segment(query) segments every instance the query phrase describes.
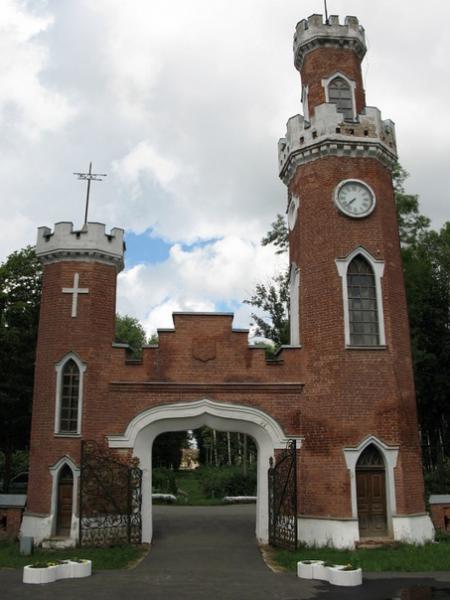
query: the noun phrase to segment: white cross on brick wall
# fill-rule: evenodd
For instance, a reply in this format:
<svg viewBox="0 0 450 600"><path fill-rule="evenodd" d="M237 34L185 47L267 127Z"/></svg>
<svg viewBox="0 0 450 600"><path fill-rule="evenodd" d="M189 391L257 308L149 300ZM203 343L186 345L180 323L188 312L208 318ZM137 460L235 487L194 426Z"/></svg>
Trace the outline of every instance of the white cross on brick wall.
<svg viewBox="0 0 450 600"><path fill-rule="evenodd" d="M79 282L79 273L74 274L73 288L62 288L63 293L72 293L72 306L71 317L77 317L77 312L78 294L86 294L90 292L88 288L78 288Z"/></svg>

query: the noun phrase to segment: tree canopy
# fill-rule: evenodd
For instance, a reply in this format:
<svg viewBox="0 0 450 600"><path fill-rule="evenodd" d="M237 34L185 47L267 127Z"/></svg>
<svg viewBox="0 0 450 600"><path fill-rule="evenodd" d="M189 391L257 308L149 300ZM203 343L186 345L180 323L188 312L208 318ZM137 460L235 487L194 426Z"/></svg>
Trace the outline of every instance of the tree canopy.
<svg viewBox="0 0 450 600"><path fill-rule="evenodd" d="M10 255L0 266L0 451L4 454L3 469L3 489L7 492L9 485L13 453L28 447L29 441L36 344L41 290L41 267L33 248L27 247Z"/></svg>

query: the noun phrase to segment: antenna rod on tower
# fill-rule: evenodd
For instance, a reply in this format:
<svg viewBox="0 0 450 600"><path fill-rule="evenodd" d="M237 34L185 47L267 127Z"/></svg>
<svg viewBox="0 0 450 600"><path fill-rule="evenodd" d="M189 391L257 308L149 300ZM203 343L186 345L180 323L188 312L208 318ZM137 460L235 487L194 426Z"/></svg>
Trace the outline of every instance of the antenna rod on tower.
<svg viewBox="0 0 450 600"><path fill-rule="evenodd" d="M84 224L86 227L88 220L88 214L90 194L90 189L91 181L102 181L101 177L106 177L106 174L100 174L92 173L92 162L90 162L89 169L88 173L74 173L74 175L78 176L78 179L87 181L86 205L85 209Z"/></svg>
<svg viewBox="0 0 450 600"><path fill-rule="evenodd" d="M327 0L324 0L325 14L325 20L326 24L329 24L328 13L327 4Z"/></svg>

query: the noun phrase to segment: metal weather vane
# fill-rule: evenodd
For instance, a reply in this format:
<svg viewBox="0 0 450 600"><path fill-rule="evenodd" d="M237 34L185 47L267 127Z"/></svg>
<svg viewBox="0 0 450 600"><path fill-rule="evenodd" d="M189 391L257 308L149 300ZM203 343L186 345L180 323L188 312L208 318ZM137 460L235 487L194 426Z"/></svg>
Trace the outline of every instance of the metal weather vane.
<svg viewBox="0 0 450 600"><path fill-rule="evenodd" d="M72 173L77 176L79 180L86 180L87 182L86 205L85 210L84 225L87 225L90 194L90 187L91 181L102 181L102 178L107 176L107 174L100 174L92 173L92 162L90 162L89 167L89 171L86 173Z"/></svg>

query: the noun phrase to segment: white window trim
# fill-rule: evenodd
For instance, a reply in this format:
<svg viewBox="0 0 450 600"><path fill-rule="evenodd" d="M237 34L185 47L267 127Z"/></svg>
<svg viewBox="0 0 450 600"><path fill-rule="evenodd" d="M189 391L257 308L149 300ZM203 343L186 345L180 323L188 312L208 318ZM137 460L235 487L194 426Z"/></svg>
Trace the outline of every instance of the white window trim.
<svg viewBox="0 0 450 600"><path fill-rule="evenodd" d="M293 195L290 200L287 212L287 219L288 223L289 231L293 230L296 224L297 220L300 201L298 196Z"/></svg>
<svg viewBox="0 0 450 600"><path fill-rule="evenodd" d="M56 391L55 414L55 420L54 431L55 435L71 437L81 434L81 429L82 417L84 373L86 369L86 364L82 362L78 355L73 352L69 352L55 365L56 375ZM61 398L62 390L62 375L64 366L69 360L73 360L79 369L80 376L78 396L78 404L77 427L76 432L61 432L60 427Z"/></svg>
<svg viewBox="0 0 450 600"><path fill-rule="evenodd" d="M357 447L351 448L346 448L343 450L347 468L350 473L351 495L352 517L358 519L357 491L356 480L356 466L359 458L363 451L371 444L375 446L383 457L385 467L386 481L386 501L387 511L388 531L392 531L392 517L396 515L397 508L396 505L395 482L394 470L397 464L399 446L388 446L376 437L372 435L363 440Z"/></svg>
<svg viewBox="0 0 450 600"><path fill-rule="evenodd" d="M309 86L303 84L302 88L302 92L301 101L303 106L304 120L309 122L310 120L309 105Z"/></svg>
<svg viewBox="0 0 450 600"><path fill-rule="evenodd" d="M347 257L336 259L336 264L339 276L341 277L342 283L343 306L344 312L344 329L345 343L346 347L358 348L358 346L351 345L350 338L349 306L348 297L347 273L349 265L355 256L361 255L368 261L372 268L374 274L375 282L379 334L379 344L372 347L375 348L386 345L386 341L383 304L381 282L384 272L385 262L372 257L370 253L361 246L351 252ZM367 348L365 345L360 348Z"/></svg>
<svg viewBox="0 0 450 600"><path fill-rule="evenodd" d="M329 94L329 85L331 81L338 77L342 78L349 84L352 94L352 105L353 119L356 119L357 114L356 109L356 98L355 96L356 82L350 79L344 74L341 72L336 72L327 79L322 79L322 86L324 86L326 103L330 103Z"/></svg>
<svg viewBox="0 0 450 600"><path fill-rule="evenodd" d="M300 346L300 274L300 270L296 263L291 264L289 285L290 295L290 346Z"/></svg>
<svg viewBox="0 0 450 600"><path fill-rule="evenodd" d="M69 536L77 538L78 526L78 517L76 512L76 508L78 505L78 493L80 470L69 456L65 455L56 462L53 466L49 467L50 474L52 478L51 514L52 518L51 530L53 535L56 531L58 499L59 479L61 471L66 464L71 469L73 477L72 504L71 535Z"/></svg>

